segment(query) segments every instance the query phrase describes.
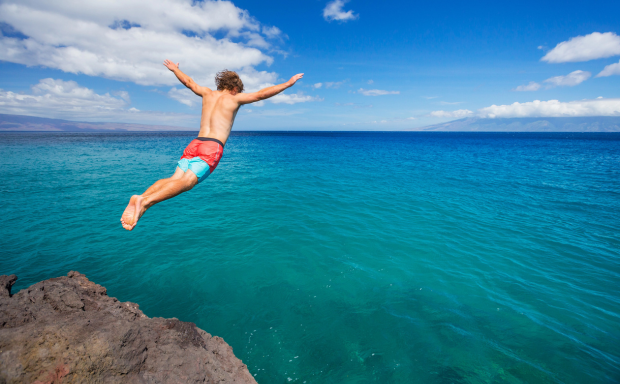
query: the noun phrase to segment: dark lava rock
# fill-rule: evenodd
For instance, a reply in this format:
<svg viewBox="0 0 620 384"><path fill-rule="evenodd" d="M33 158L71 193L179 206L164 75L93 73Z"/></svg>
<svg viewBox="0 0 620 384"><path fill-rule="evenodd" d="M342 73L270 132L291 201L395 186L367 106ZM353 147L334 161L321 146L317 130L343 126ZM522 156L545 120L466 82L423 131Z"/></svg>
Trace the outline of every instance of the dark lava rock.
<svg viewBox="0 0 620 384"><path fill-rule="evenodd" d="M245 365L234 355L231 347L220 337L214 337L190 323L175 319L149 318L140 311L137 304L119 301L108 296L105 288L90 281L82 274L72 271L66 276L40 282L11 296L11 287L17 279L15 275L0 277L0 384L17 383L49 384L72 383L256 383Z"/></svg>

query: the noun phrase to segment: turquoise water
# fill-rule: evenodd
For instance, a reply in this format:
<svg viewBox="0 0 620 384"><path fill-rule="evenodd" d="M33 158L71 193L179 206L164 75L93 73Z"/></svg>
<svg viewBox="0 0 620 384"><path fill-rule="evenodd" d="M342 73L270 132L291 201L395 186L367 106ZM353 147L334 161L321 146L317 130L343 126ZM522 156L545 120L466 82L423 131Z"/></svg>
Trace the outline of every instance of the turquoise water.
<svg viewBox="0 0 620 384"><path fill-rule="evenodd" d="M0 273L15 273L20 277L14 291L75 269L108 288L109 296L138 303L147 316L178 317L225 339L260 383L612 383L620 379L620 134L396 133L235 133L229 140L219 167L201 186L149 210L132 233L123 230L118 220L131 194L140 193L153 182L172 173L184 147L194 136L190 133L62 133L0 133Z"/></svg>

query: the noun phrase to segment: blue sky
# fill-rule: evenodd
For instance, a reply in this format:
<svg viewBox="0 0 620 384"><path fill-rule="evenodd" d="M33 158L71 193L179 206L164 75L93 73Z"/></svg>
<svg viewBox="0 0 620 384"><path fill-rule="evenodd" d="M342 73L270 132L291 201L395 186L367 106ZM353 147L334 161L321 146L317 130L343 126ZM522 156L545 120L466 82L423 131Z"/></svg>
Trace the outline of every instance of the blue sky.
<svg viewBox="0 0 620 384"><path fill-rule="evenodd" d="M284 80L301 71L306 74L303 80L272 102L242 107L234 129L258 129L393 130L412 129L465 117L486 117L620 115L620 1L579 2L423 2L317 1L295 2L273 1L195 2L180 0L72 1L0 0L0 70L0 112L88 121L106 121L172 125L198 129L200 100L188 93L160 63L167 58L181 63L181 69L200 83L211 87L214 72L225 67L239 71L249 91Z"/></svg>

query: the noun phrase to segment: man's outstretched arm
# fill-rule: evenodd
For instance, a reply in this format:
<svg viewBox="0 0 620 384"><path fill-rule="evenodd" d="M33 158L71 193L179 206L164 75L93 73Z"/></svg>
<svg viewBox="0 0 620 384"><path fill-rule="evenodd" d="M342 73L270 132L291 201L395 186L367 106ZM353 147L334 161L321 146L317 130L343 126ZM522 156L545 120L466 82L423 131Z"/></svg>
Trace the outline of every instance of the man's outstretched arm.
<svg viewBox="0 0 620 384"><path fill-rule="evenodd" d="M295 75L288 81L284 83L265 88L257 92L251 93L241 93L236 95L239 104L247 104L267 99L276 95L280 93L286 89L292 87L298 80L302 78L304 74L300 72L300 74Z"/></svg>
<svg viewBox="0 0 620 384"><path fill-rule="evenodd" d="M183 84L197 95L202 97L206 93L211 91L209 88L200 86L195 83L191 78L182 72L179 68L179 63L175 64L169 60L166 59L164 62L164 66L166 66L169 70L173 72L182 84Z"/></svg>

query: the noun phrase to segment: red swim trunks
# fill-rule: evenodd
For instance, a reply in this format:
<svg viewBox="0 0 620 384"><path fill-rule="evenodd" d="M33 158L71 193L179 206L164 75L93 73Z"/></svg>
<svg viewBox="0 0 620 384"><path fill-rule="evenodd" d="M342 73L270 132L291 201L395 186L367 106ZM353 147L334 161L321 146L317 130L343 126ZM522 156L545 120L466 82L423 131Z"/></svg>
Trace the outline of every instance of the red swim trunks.
<svg viewBox="0 0 620 384"><path fill-rule="evenodd" d="M185 172L189 169L198 177L198 181L199 183L208 177L216 168L223 154L223 143L216 139L210 138L198 137L190 142L177 165Z"/></svg>

